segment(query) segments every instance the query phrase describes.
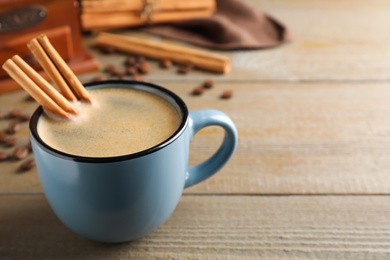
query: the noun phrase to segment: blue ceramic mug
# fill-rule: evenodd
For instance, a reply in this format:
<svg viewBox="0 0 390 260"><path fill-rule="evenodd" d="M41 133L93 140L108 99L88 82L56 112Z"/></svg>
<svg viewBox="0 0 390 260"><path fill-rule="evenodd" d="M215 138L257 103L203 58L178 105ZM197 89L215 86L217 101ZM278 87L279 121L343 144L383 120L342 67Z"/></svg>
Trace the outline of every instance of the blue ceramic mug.
<svg viewBox="0 0 390 260"><path fill-rule="evenodd" d="M229 160L237 145L237 133L235 125L227 115L219 111L213 110L202 110L189 113L186 105L178 96L166 89L153 84L130 81L106 81L102 82L86 84L86 88L134 88L153 93L162 97L171 103L178 111L181 116L181 124L175 133L162 143L151 148L137 153L114 157L96 158L83 157L65 153L52 148L41 139L37 130L37 124L43 110L40 106L34 113L30 121L30 135L40 181L47 199L50 205L57 216L65 225L75 232L89 239L105 242L122 242L137 239L156 229L171 215L178 203L184 188L194 185L212 176ZM223 141L216 153L204 162L192 167L188 167L189 145L193 137L200 129L213 125L223 127L225 133Z"/></svg>

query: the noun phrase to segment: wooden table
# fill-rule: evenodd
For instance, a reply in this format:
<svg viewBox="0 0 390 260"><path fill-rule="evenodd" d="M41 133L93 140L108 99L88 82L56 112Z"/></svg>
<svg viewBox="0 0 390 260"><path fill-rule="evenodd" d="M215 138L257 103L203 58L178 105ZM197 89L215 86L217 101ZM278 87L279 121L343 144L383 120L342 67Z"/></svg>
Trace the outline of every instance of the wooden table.
<svg viewBox="0 0 390 260"><path fill-rule="evenodd" d="M348 0L344 1L304 0L293 1L285 0L251 0L252 4L286 23L292 32L293 41L280 47L267 50L230 52L233 62L232 74L222 76L196 71L184 76L172 70L164 71L152 62L153 73L147 76L148 80L173 90L187 102L191 110L213 108L224 111L236 122L240 137L237 150L233 158L216 176L186 191L172 217L156 231L137 241L116 245L107 245L89 241L73 233L61 224L49 207L43 194L35 169L24 173L17 173L20 162L0 162L0 259L278 259L390 259L390 21L390 2L386 0ZM191 144L191 164L199 162L213 153L221 140L219 128L210 128L202 131ZM37 104L25 100L26 95L22 90L0 96L0 111L6 112L17 106L28 114ZM102 56L91 49L94 36L84 39L85 46L105 65L111 63L119 65L126 56L118 54ZM210 78L216 81L216 87L197 98L189 94L193 88ZM27 123L23 123L18 145L25 145L28 141ZM218 99L221 92L229 89L234 90L234 97L229 100ZM97 73L80 76L84 82L90 79ZM0 126L4 129L10 121L1 119Z"/></svg>

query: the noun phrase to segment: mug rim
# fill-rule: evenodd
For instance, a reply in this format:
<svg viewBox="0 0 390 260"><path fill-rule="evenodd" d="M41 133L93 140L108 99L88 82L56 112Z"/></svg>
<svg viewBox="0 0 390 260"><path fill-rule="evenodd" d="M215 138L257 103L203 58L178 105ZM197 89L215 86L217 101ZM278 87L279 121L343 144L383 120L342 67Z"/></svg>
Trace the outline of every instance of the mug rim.
<svg viewBox="0 0 390 260"><path fill-rule="evenodd" d="M130 88L142 90L149 89L153 90L147 92L156 94L175 106L180 109L182 116L180 124L177 130L172 135L162 142L150 148L134 153L116 156L104 157L92 157L75 155L63 152L52 147L42 140L38 133L37 127L39 118L43 112L43 107L39 106L34 112L30 120L29 125L30 135L36 142L40 148L57 157L73 161L92 163L105 163L123 161L138 158L155 152L167 146L179 138L186 128L189 114L188 108L184 101L177 95L171 91L165 88L152 83L129 80L104 80L104 81L84 83L84 87L93 89L96 88L107 88L107 85L115 85L116 87L123 86L119 88L127 88L127 86L132 86ZM170 97L172 101L166 99L166 97Z"/></svg>

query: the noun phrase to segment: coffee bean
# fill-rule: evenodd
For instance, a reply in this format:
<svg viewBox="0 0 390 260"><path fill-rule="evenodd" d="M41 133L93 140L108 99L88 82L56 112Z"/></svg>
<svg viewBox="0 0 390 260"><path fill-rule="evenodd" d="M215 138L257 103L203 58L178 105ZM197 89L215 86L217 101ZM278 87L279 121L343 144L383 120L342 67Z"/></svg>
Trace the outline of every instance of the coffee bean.
<svg viewBox="0 0 390 260"><path fill-rule="evenodd" d="M22 115L22 114L21 110L17 109L13 109L10 111L9 112L7 117L12 119L13 118L17 118Z"/></svg>
<svg viewBox="0 0 390 260"><path fill-rule="evenodd" d="M145 57L141 56L138 56L134 59L136 60L136 64L142 63L147 61L146 60Z"/></svg>
<svg viewBox="0 0 390 260"><path fill-rule="evenodd" d="M7 133L9 134L13 134L17 133L20 129L20 124L16 122L10 122L6 130Z"/></svg>
<svg viewBox="0 0 390 260"><path fill-rule="evenodd" d="M114 66L115 67L110 67L109 70L106 71L112 76L115 77L120 77L124 75L124 72L120 71L119 69Z"/></svg>
<svg viewBox="0 0 390 260"><path fill-rule="evenodd" d="M136 75L138 71L136 67L135 66L132 66L128 67L126 71L128 75L132 75L130 76Z"/></svg>
<svg viewBox="0 0 390 260"><path fill-rule="evenodd" d="M23 114L19 116L19 121L22 122L28 122L30 120L31 116L32 115L27 114Z"/></svg>
<svg viewBox="0 0 390 260"><path fill-rule="evenodd" d="M180 66L179 64L178 73L181 74L186 74L192 70L193 68L194 67L190 64L181 64Z"/></svg>
<svg viewBox="0 0 390 260"><path fill-rule="evenodd" d="M17 159L15 160L19 160L23 159L28 156L29 152L27 148L25 147L19 147L15 149L12 154L12 158Z"/></svg>
<svg viewBox="0 0 390 260"><path fill-rule="evenodd" d="M161 68L167 69L172 67L173 65L172 61L169 59L164 59L162 60L161 60L159 64Z"/></svg>
<svg viewBox="0 0 390 260"><path fill-rule="evenodd" d="M116 68L110 72L111 76L116 76L120 75L121 72L117 69Z"/></svg>
<svg viewBox="0 0 390 260"><path fill-rule="evenodd" d="M181 74L186 74L190 71L189 70L186 66L182 65L180 65L178 69L178 73Z"/></svg>
<svg viewBox="0 0 390 260"><path fill-rule="evenodd" d="M111 74L113 71L116 71L116 67L114 65L110 64L108 64L104 69L103 71Z"/></svg>
<svg viewBox="0 0 390 260"><path fill-rule="evenodd" d="M0 162L5 161L9 159L9 155L7 153L0 151Z"/></svg>
<svg viewBox="0 0 390 260"><path fill-rule="evenodd" d="M151 69L149 65L145 60L144 62L140 62L137 67L138 67L138 69L139 73L143 74L147 74L150 73Z"/></svg>
<svg viewBox="0 0 390 260"><path fill-rule="evenodd" d="M202 87L196 87L192 90L191 94L195 96L199 96L203 94L204 90Z"/></svg>
<svg viewBox="0 0 390 260"><path fill-rule="evenodd" d="M120 79L124 79L125 75L125 73L121 71L117 70L118 71L115 71L111 74L114 76Z"/></svg>
<svg viewBox="0 0 390 260"><path fill-rule="evenodd" d="M17 141L17 139L12 137L7 137L3 139L2 142L4 146L8 147L12 147L16 145Z"/></svg>
<svg viewBox="0 0 390 260"><path fill-rule="evenodd" d="M210 89L214 87L214 81L210 80L206 80L203 84L203 88L208 89Z"/></svg>
<svg viewBox="0 0 390 260"><path fill-rule="evenodd" d="M33 159L29 159L25 161L20 165L19 170L21 172L25 172L35 167L35 160Z"/></svg>
<svg viewBox="0 0 390 260"><path fill-rule="evenodd" d="M220 97L222 99L228 99L232 98L233 94L233 91L231 90L227 90L223 92Z"/></svg>
<svg viewBox="0 0 390 260"><path fill-rule="evenodd" d="M111 46L106 46L102 45L98 47L101 53L106 54L111 54L116 52L116 48Z"/></svg>
<svg viewBox="0 0 390 260"><path fill-rule="evenodd" d="M126 58L124 65L125 63L125 66L136 66L137 62L136 58L134 57L130 57Z"/></svg>

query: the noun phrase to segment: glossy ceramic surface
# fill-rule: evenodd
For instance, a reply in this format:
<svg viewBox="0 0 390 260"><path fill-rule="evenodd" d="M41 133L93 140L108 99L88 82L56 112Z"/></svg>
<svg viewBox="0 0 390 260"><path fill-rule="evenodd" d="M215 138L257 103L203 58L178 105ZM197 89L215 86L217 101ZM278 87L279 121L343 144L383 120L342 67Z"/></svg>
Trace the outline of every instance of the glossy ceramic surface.
<svg viewBox="0 0 390 260"><path fill-rule="evenodd" d="M91 158L69 155L53 149L42 141L37 133L36 126L40 115L43 111L41 107L36 110L30 122L31 141L36 162L40 181L50 205L57 216L64 224L75 232L89 239L105 242L121 242L133 240L143 236L154 230L168 219L179 202L183 189L199 183L216 173L229 159L233 153L237 144L237 132L233 122L224 113L214 110L202 110L189 113L183 101L173 93L154 84L129 81L107 81L99 83L94 83L87 86L92 88L111 87L137 88L152 92L165 98L175 106L182 116L182 122L178 130L166 141L150 149L138 153L123 156L102 158ZM220 148L212 157L199 165L188 168L189 145L194 135L201 129L211 125L219 125L225 130L225 136Z"/></svg>

